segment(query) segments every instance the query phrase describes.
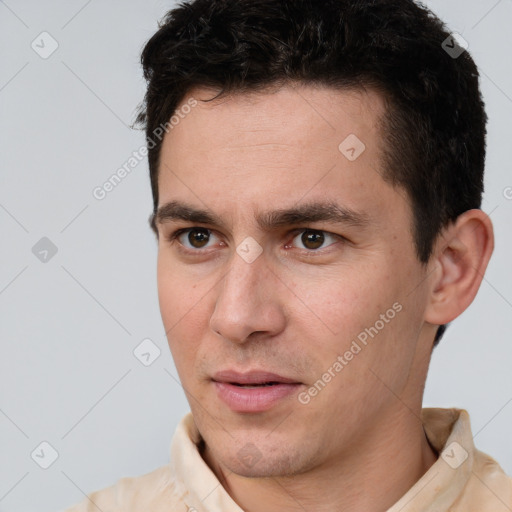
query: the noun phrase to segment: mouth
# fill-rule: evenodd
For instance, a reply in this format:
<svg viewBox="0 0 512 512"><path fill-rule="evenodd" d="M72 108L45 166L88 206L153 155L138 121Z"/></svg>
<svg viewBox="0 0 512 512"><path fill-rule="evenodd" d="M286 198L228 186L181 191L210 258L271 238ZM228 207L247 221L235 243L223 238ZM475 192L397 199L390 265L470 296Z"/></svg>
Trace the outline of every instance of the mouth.
<svg viewBox="0 0 512 512"><path fill-rule="evenodd" d="M233 370L224 370L216 373L212 378L213 381L218 382L223 382L244 387L252 386L257 387L284 384L302 384L299 382L292 378L287 377L271 372L259 370L253 370L246 372L240 372Z"/></svg>
<svg viewBox="0 0 512 512"><path fill-rule="evenodd" d="M228 384L231 384L240 387L250 389L254 388L258 388L272 386L278 385L281 383L275 382L256 383L252 384L243 384L235 382L232 382Z"/></svg>
<svg viewBox="0 0 512 512"><path fill-rule="evenodd" d="M215 386L218 396L232 411L242 413L253 412L262 412L276 406L298 390L302 383L291 378L264 371L253 371L242 373L231 370L225 370L214 375L212 381Z"/></svg>

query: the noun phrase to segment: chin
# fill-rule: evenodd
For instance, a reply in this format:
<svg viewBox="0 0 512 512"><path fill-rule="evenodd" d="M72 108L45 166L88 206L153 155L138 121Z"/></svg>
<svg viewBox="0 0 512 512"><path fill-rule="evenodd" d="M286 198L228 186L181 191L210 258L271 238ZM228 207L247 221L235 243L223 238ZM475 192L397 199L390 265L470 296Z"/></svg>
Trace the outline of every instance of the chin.
<svg viewBox="0 0 512 512"><path fill-rule="evenodd" d="M241 449L234 453L224 454L220 454L222 464L234 473L240 476L250 478L262 478L292 476L303 472L308 469L303 453L277 452L276 448L267 447L260 450L255 447L256 446L249 442ZM287 448L291 451L291 446Z"/></svg>

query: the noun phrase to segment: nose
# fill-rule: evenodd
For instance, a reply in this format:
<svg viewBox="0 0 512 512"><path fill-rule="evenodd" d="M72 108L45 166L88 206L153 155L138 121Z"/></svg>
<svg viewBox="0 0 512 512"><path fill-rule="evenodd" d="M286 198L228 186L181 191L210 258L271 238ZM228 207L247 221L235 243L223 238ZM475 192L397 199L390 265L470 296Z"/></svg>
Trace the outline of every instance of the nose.
<svg viewBox="0 0 512 512"><path fill-rule="evenodd" d="M256 333L273 336L285 329L286 317L278 296L278 279L265 262L264 254L260 255L255 261L248 263L235 252L230 261L228 270L219 285L214 311L210 319L210 328L225 339L237 344L241 344L247 341L251 334Z"/></svg>

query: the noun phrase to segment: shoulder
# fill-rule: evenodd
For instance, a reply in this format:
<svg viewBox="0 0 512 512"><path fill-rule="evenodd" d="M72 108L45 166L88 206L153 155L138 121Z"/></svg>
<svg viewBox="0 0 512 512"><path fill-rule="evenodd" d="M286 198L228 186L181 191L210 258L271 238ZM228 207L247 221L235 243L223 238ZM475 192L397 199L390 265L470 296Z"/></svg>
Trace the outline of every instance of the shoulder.
<svg viewBox="0 0 512 512"><path fill-rule="evenodd" d="M176 480L172 474L168 464L141 476L120 478L114 485L88 494L80 503L64 510L64 512L96 512L100 510L107 512L133 512L146 509L155 512L166 512L170 510L177 511L181 510L180 505L185 512L187 508L183 501L187 494L186 490Z"/></svg>

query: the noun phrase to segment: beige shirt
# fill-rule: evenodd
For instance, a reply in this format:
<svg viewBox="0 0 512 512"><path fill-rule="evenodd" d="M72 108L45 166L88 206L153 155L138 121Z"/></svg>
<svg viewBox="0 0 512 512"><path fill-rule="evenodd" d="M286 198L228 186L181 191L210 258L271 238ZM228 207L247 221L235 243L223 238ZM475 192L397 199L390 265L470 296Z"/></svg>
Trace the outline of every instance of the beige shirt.
<svg viewBox="0 0 512 512"><path fill-rule="evenodd" d="M425 408L422 412L422 420L425 432L431 444L440 454L439 458L429 469L388 512L512 512L512 479L506 475L496 461L489 456L475 449L468 414L465 410L453 409ZM200 455L197 446L200 436L190 412L180 422L172 439L170 451L171 463L139 477L121 478L114 486L92 493L78 505L68 508L65 512L183 512L243 512L226 491Z"/></svg>

